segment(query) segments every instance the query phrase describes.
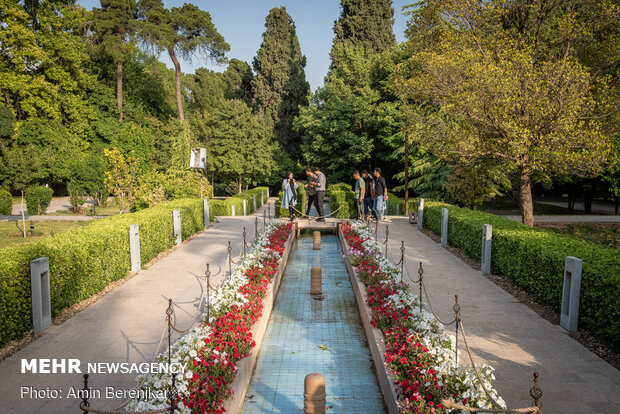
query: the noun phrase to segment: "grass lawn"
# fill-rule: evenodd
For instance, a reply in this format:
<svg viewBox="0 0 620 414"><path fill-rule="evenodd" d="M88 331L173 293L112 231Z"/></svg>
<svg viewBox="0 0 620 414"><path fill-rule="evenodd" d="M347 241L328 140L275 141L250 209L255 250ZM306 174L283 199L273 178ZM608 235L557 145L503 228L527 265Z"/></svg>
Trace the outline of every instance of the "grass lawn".
<svg viewBox="0 0 620 414"><path fill-rule="evenodd" d="M519 215L520 213L518 201L509 199L496 199L483 203L479 210L504 215ZM534 215L555 215L576 214L574 213L569 213L568 209L564 207L538 203L534 202Z"/></svg>
<svg viewBox="0 0 620 414"><path fill-rule="evenodd" d="M88 225L91 221L82 221L78 222L72 221L34 221L26 220L26 238L24 238L21 230L22 226L21 221L17 222L10 222L4 221L0 222L0 247L6 247L12 245L16 245L50 236L50 235L62 233L78 227ZM32 224L35 226L34 230L30 230L29 226Z"/></svg>
<svg viewBox="0 0 620 414"><path fill-rule="evenodd" d="M117 214L120 212L120 208L115 205L115 203L108 203L108 206L104 207L96 207L95 211L96 215L101 216L108 216ZM54 212L48 213L45 215L61 215L66 216L83 215L92 215L92 205L84 205L83 208L83 213L76 213L72 210L61 210Z"/></svg>
<svg viewBox="0 0 620 414"><path fill-rule="evenodd" d="M546 225L536 226L558 233L574 237L598 244L618 249L620 249L620 224L606 224L584 223L569 223L571 224L551 225Z"/></svg>

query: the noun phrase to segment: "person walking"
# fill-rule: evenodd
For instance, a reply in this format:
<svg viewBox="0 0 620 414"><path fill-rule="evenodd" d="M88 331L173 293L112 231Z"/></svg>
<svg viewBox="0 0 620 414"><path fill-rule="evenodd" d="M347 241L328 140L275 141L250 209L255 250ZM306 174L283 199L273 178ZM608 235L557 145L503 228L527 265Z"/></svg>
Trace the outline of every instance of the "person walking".
<svg viewBox="0 0 620 414"><path fill-rule="evenodd" d="M353 171L353 177L355 181L354 194L354 208L356 215L356 219L360 219L362 215L363 211L363 206L364 194L366 186L365 180L361 176L358 170Z"/></svg>
<svg viewBox="0 0 620 414"><path fill-rule="evenodd" d="M326 191L326 176L321 172L319 167L315 167L313 172L316 177L316 182L314 188L316 190L317 196L315 200L315 206L319 217L316 221L325 221L323 208Z"/></svg>
<svg viewBox="0 0 620 414"><path fill-rule="evenodd" d="M311 168L306 168L305 172L308 179L308 183L303 186L308 189L308 196L307 205L305 213L305 216L309 216L311 208L314 202L316 206L317 192L315 188L316 181L316 177ZM318 214L318 208L317 210L317 216Z"/></svg>
<svg viewBox="0 0 620 414"><path fill-rule="evenodd" d="M294 207L297 202L297 189L299 185L297 184L292 172L288 172L286 177L283 181L282 186L283 194L281 207L289 209L290 216L290 220L293 221L295 220L295 216Z"/></svg>
<svg viewBox="0 0 620 414"><path fill-rule="evenodd" d="M374 188L372 179L366 170L362 170L361 176L365 182L365 188L363 198L363 211L365 216L368 216L369 214L373 214L373 192Z"/></svg>
<svg viewBox="0 0 620 414"><path fill-rule="evenodd" d="M383 207L384 201L388 201L387 187L386 182L384 178L381 174L381 169L377 166L373 171L374 178L373 182L374 188L374 208L377 221L381 221L383 213Z"/></svg>

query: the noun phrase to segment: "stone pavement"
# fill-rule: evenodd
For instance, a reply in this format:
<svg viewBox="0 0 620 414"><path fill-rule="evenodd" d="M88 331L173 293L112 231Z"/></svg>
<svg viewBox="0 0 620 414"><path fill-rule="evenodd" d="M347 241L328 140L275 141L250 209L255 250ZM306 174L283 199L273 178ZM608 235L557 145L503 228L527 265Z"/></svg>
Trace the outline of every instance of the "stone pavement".
<svg viewBox="0 0 620 414"><path fill-rule="evenodd" d="M411 291L418 294L418 286L410 283L417 278L419 262L423 263L426 289L431 298L433 308L442 319L447 320L453 316L454 295L458 293L462 319L476 360L495 367L496 387L510 408L519 408L531 405L529 390L532 385L532 373L537 370L540 374L540 386L543 392L544 414L620 413L620 372L570 337L560 326L551 324L512 296L418 230L415 226L410 225L406 217L389 217L387 221L381 223L378 232L380 242L385 240L385 224L389 225L389 243L394 259L399 260L401 239L405 241L405 261L412 276L405 275L405 280L411 284ZM465 350L460 341L462 352L459 359L468 361ZM454 333L454 325L447 329Z"/></svg>
<svg viewBox="0 0 620 414"><path fill-rule="evenodd" d="M259 229L263 227L263 207L250 217L220 217L220 222L188 241L178 248L61 325L53 326L31 344L0 363L0 413L40 413L44 414L77 413L79 400L69 397L68 392L74 387L82 389L82 374L43 374L21 373L21 359L46 358L80 358L82 372L85 373L88 363L102 362L119 363L124 362L133 363L152 362L165 325L165 311L170 297L175 303L175 323L180 329L184 329L191 324L197 312L203 287L206 264L210 263L213 275L221 265L221 273L210 280L216 287L224 277L227 269L227 240L232 242L233 256L237 256L242 247L242 228L246 226L248 242L254 236L254 218L259 217ZM117 390L130 390L136 385L135 374L124 374L99 373L89 375L90 386L101 391L102 398L93 400L91 404L93 408L113 408L125 400L113 398L106 399L106 387L113 387ZM58 390L58 398L52 398L55 394L48 390Z"/></svg>

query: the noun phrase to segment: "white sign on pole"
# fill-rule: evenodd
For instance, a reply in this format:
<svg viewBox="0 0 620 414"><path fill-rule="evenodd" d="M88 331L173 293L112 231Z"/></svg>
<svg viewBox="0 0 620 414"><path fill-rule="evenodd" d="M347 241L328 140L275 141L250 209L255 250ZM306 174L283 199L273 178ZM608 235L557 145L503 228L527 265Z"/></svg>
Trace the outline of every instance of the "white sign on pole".
<svg viewBox="0 0 620 414"><path fill-rule="evenodd" d="M206 159L207 153L206 148L192 148L190 156L190 168L206 169Z"/></svg>

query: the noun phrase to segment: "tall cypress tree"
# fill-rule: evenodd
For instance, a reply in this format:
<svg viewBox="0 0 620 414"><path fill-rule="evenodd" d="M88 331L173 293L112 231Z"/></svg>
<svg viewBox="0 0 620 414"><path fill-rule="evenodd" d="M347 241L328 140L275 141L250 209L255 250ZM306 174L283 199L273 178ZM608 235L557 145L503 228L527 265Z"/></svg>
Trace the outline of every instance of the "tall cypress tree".
<svg viewBox="0 0 620 414"><path fill-rule="evenodd" d="M335 48L344 43L363 48L367 51L384 52L396 44L395 36L393 31L394 17L394 11L392 5L392 0L341 0L341 13L338 19L334 24L335 37L330 55L332 59L332 68L335 63Z"/></svg>
<svg viewBox="0 0 620 414"><path fill-rule="evenodd" d="M309 85L306 80L304 68L306 63L306 57L302 55L293 19L288 14L285 7L271 9L266 18L266 30L263 35L263 41L253 62L253 67L257 74L252 81L252 91L254 104L259 111L266 112L273 122L276 137L284 149L294 158L299 156L300 137L292 128L293 119L299 114L299 105L308 106L307 96L309 91Z"/></svg>

